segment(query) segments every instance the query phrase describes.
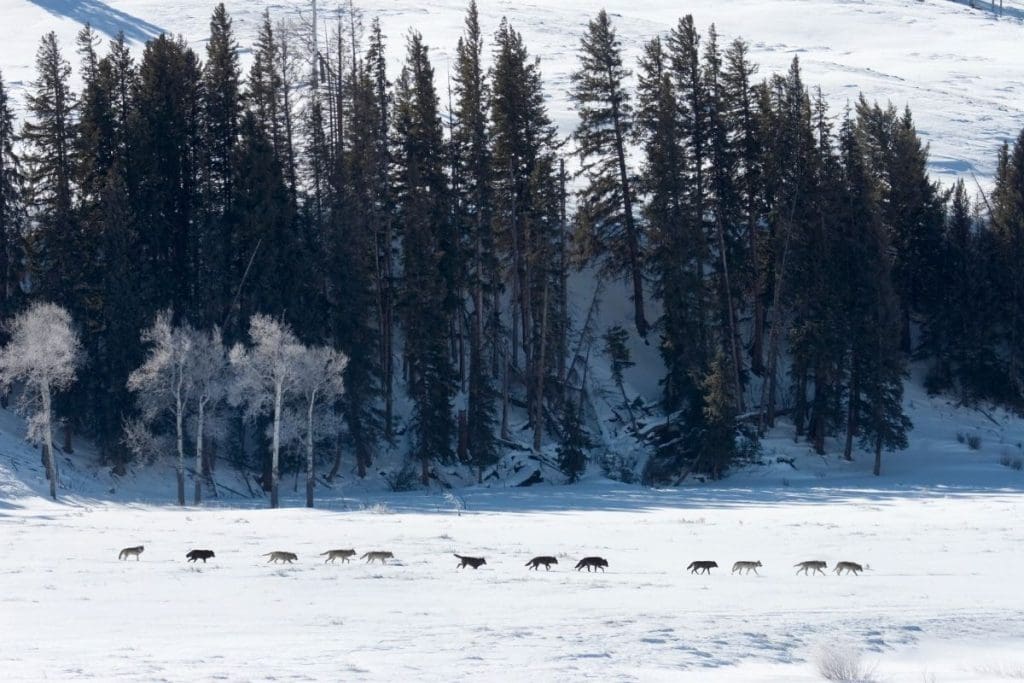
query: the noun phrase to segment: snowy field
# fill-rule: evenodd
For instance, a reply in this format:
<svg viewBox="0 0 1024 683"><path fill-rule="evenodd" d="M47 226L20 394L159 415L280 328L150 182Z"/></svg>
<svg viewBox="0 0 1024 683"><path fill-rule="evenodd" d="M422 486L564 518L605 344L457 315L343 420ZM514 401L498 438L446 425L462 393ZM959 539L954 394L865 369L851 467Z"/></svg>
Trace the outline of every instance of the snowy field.
<svg viewBox="0 0 1024 683"><path fill-rule="evenodd" d="M931 145L931 171L945 182L974 173L987 185L995 168L997 147L1005 140L1014 138L1024 124L1024 63L1019 54L1024 30L1024 0L1005 0L1003 18L981 9L971 10L965 0L696 0L682 4L671 0L551 0L544 2L514 0L479 0L482 27L489 36L505 15L523 35L532 54L540 57L552 115L564 135L571 132L577 121L567 99L568 76L576 67L579 35L600 6L611 13L631 66L645 41L672 28L682 14L691 13L702 30L715 23L723 46L738 36L750 42L752 59L761 65L760 75L786 71L794 56L800 57L808 86L821 85L837 116L863 92L869 99L911 106L921 133ZM34 78L34 58L41 34L55 30L75 66L74 35L86 20L106 36L122 30L136 45L161 32L184 35L202 55L214 0L0 0L0 69L17 94ZM380 16L387 38L393 70L404 56L403 37L411 27L421 31L430 47L439 82L443 88L469 0L355 0L365 17ZM242 49L249 51L265 7L277 18L299 19L300 10L309 11L309 0L226 1ZM320 0L326 28L333 9L345 1Z"/></svg>
<svg viewBox="0 0 1024 683"><path fill-rule="evenodd" d="M608 482L593 465L583 485L462 489L455 498L439 491L397 494L345 474L333 489L319 488L318 510L304 510L290 475L283 480L283 510L262 509L267 503L227 492L204 508L175 509L170 464L160 462L117 480L95 466L88 447L61 457L61 503L48 502L37 451L23 444L18 419L0 410L0 669L2 680L408 680L821 681L815 661L823 649L855 653L874 681L906 682L1022 680L1024 661L1024 473L1008 465L1024 456L1024 423L999 411L963 409L910 383L905 406L916 425L908 452L886 456L881 479L870 476L871 459L860 453L852 464L811 454L783 422L763 443L762 461L715 485L691 481L677 490L655 490ZM324 564L320 552L346 547L395 552L392 565ZM793 564L814 558L829 562L828 576L796 576ZM607 573L573 572L577 559L600 555L611 563ZM835 576L830 568L843 559L871 566L860 576ZM524 564L534 555L556 555L560 563L549 572L527 570ZM720 566L711 576L691 576L684 569L693 560L716 560ZM729 575L733 561L761 560L761 576ZM217 556L207 564L187 565L184 554L195 547L213 549ZM295 565L268 565L263 554L277 549L298 553ZM488 558L480 570L455 570L455 553ZM140 561L116 559L121 547L145 545ZM219 484L245 490L227 469L218 473Z"/></svg>
<svg viewBox="0 0 1024 683"><path fill-rule="evenodd" d="M725 490L660 492L608 485L569 489L556 500L551 491L467 493L468 510L459 516L433 496L394 496L366 510L178 509L83 502L55 506L36 498L0 503L0 667L4 680L392 680L694 680L819 681L814 655L823 645L858 651L880 681L1014 680L1024 674L1024 499L1019 492L948 492ZM317 553L337 547L393 550L397 559L392 565L325 565ZM794 576L794 562L815 558L864 562L872 568L859 576ZM611 565L604 575L572 571L576 559L601 554ZM524 563L536 554L555 554L560 562L551 572L526 570ZM762 560L761 577L729 575L733 560ZM268 564L261 554L278 549L297 552L299 561L290 567ZM683 570L694 559L716 559L721 567L707 578ZM487 557L482 569L456 571L453 552ZM214 549L218 556L207 564L186 565L184 554L195 547ZM117 560L119 548L145 544L140 562Z"/></svg>

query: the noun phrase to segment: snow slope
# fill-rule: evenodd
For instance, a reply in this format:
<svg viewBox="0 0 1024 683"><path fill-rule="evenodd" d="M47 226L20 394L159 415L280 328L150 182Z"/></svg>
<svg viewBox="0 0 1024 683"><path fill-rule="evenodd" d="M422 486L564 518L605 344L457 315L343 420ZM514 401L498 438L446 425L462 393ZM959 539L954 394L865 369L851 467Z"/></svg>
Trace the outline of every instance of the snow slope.
<svg viewBox="0 0 1024 683"><path fill-rule="evenodd" d="M723 44L741 35L752 44L752 58L761 64L761 74L785 70L794 56L801 58L808 85L820 84L838 114L862 92L870 99L911 105L921 131L932 145L932 171L946 181L972 171L984 180L992 176L997 146L1024 127L1024 60L1019 59L1019 43L1024 30L1024 0L1006 0L1004 17L949 0L732 0L728 3L699 0L682 5L668 0L555 0L549 2L486 0L479 3L483 28L490 33L506 15L523 34L532 53L541 57L552 113L564 134L576 124L566 97L568 75L575 67L578 36L599 5L611 12L632 63L643 41L672 27L682 13L691 12L701 28L715 22ZM74 34L86 20L108 36L122 30L136 43L163 31L184 35L202 52L213 0L1 0L0 9L0 65L6 80L21 88L34 77L33 60L40 35L55 30L72 58ZM411 26L426 35L442 85L462 24L466 0L361 0L355 3L368 16L379 15L388 37L393 65L403 57L402 37ZM300 9L308 9L309 0L274 0L270 2L227 1L242 48L249 49L265 6L277 17L295 16ZM326 20L334 2L320 0Z"/></svg>

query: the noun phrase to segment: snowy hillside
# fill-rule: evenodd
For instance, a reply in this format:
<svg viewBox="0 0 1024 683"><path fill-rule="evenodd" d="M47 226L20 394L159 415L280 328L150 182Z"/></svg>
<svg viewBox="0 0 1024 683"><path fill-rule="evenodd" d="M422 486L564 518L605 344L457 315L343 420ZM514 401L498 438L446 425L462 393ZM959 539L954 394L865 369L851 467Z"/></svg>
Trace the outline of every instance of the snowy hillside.
<svg viewBox="0 0 1024 683"><path fill-rule="evenodd" d="M1019 58L1020 38L1024 29L1024 1L1005 0L1003 17L950 0L733 0L727 3L703 0L681 4L667 0L515 2L480 1L481 25L488 35L506 15L525 38L531 53L540 57L547 90L552 96L551 113L563 133L569 133L576 122L565 96L569 74L575 67L579 33L600 5L612 14L628 56L636 57L643 41L672 27L682 13L692 13L699 28L715 23L723 44L739 36L751 43L751 59L761 65L761 75L784 71L795 55L801 59L807 84L821 86L837 114L862 91L868 98L911 106L920 132L931 145L932 173L946 180L973 172L984 180L994 172L995 149L1024 126L1024 62ZM107 36L122 30L137 44L161 32L183 35L200 49L207 33L212 2L203 0L3 0L0 27L0 68L15 90L33 79L33 62L40 35L54 29L70 55L81 22L89 22ZM379 16L390 43L390 59L397 66L402 37L410 27L422 32L431 48L439 79L443 82L462 26L466 2L462 0L362 0L354 4L368 16ZM249 49L264 7L280 18L309 8L309 0L276 0L272 2L226 2L243 50ZM333 2L321 0L320 5L328 16Z"/></svg>

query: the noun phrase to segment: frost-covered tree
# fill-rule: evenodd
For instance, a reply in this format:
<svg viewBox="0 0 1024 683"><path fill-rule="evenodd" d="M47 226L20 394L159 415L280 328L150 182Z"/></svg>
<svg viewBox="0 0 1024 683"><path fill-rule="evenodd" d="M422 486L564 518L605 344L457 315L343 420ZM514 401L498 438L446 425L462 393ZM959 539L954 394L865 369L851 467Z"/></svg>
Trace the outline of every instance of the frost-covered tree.
<svg viewBox="0 0 1024 683"><path fill-rule="evenodd" d="M190 380L193 388L192 417L194 424L195 450L195 487L194 504L201 504L203 474L204 440L207 436L207 425L217 407L226 397L231 375L221 331L215 326L211 331L193 331L192 340L193 357L190 366ZM207 483L212 486L212 472L207 468Z"/></svg>
<svg viewBox="0 0 1024 683"><path fill-rule="evenodd" d="M67 310L51 303L36 303L9 321L6 326L10 341L0 352L0 385L6 386L14 382L25 382L20 396L19 409L28 419L28 438L34 442L41 442L45 445L47 476L49 480L51 497L56 500L57 476L52 437L53 410L52 405L54 394L68 388L74 383L81 358L81 344Z"/></svg>
<svg viewBox="0 0 1024 683"><path fill-rule="evenodd" d="M278 508L279 460L282 426L287 399L296 394L305 349L288 326L264 315L256 314L250 320L249 336L251 347L235 344L230 353L230 362L236 373L236 380L232 385L229 399L232 404L243 406L249 419L270 413L272 417L271 430L271 507Z"/></svg>
<svg viewBox="0 0 1024 683"><path fill-rule="evenodd" d="M168 417L173 420L177 459L176 463L178 504L185 506L185 422L196 387L197 342L201 335L189 325L173 325L173 314L168 310L158 314L152 325L141 334L141 342L150 347L148 355L142 365L130 374L127 385L129 390L136 394L143 423L151 429ZM152 442L149 438L133 439L133 450L138 450L140 444Z"/></svg>
<svg viewBox="0 0 1024 683"><path fill-rule="evenodd" d="M333 406L344 394L344 375L348 360L344 354L329 347L313 347L306 350L298 359L295 382L295 393L299 396L294 409L302 415L295 415L291 421L296 436L304 443L306 458L306 507L313 507L315 482L314 445L316 441L337 432L341 427L342 421Z"/></svg>

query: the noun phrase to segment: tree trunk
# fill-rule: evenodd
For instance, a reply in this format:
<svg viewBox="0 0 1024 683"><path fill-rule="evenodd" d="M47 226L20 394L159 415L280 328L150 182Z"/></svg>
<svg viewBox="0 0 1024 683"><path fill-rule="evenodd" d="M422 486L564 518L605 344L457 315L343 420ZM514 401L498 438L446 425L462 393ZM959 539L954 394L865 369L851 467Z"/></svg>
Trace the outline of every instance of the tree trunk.
<svg viewBox="0 0 1024 683"><path fill-rule="evenodd" d="M880 437L875 439L875 456L873 470L874 476L880 476L881 469L882 447L882 440Z"/></svg>
<svg viewBox="0 0 1024 683"><path fill-rule="evenodd" d="M852 461L852 454L853 438L858 428L857 423L857 411L856 404L858 400L859 390L859 377L855 366L852 371L850 392L849 394L847 410L847 429L843 457L846 461Z"/></svg>
<svg viewBox="0 0 1024 683"><path fill-rule="evenodd" d="M178 460L176 469L178 502L179 506L186 506L185 491L185 459L183 442L184 438L183 429L183 416L184 408L182 399L178 398L176 406L176 440Z"/></svg>
<svg viewBox="0 0 1024 683"><path fill-rule="evenodd" d="M744 413L744 405L741 379L741 369L742 363L739 338L735 308L733 300L724 232L724 228L721 217L717 217L716 224L720 255L720 261L723 275L724 293L728 323L729 344L733 368L733 380L735 395L735 407L738 413Z"/></svg>
<svg viewBox="0 0 1024 683"><path fill-rule="evenodd" d="M309 509L314 507L314 489L315 485L314 466L313 418L315 403L315 398L311 398L309 402L307 414L307 424L306 445L307 449L306 460L306 505Z"/></svg>
<svg viewBox="0 0 1024 683"><path fill-rule="evenodd" d="M502 387L502 412L500 433L503 440L510 440L509 419L510 369L508 359L506 358L504 369L504 373Z"/></svg>
<svg viewBox="0 0 1024 683"><path fill-rule="evenodd" d="M73 422L70 418L64 422L64 428L63 432L64 438L64 442L63 449L65 453L70 454L74 453L73 446Z"/></svg>
<svg viewBox="0 0 1024 683"><path fill-rule="evenodd" d="M622 194L622 202L633 293L635 326L640 337L646 338L648 331L648 324L646 320L644 306L643 276L640 255L639 237L633 214L631 187L626 162L618 102L612 101L612 111L616 151Z"/></svg>
<svg viewBox="0 0 1024 683"><path fill-rule="evenodd" d="M271 508L278 508L279 504L279 447L281 415L283 399L283 388L279 380L275 386L275 395L272 442L271 469Z"/></svg>
<svg viewBox="0 0 1024 683"><path fill-rule="evenodd" d="M536 454L540 452L543 433L543 409L545 380L545 359L547 328L549 279L546 272L542 296L542 305L539 349L535 358L536 372L533 419L534 424L533 445L533 450Z"/></svg>
<svg viewBox="0 0 1024 683"><path fill-rule="evenodd" d="M51 398L49 385L45 383L41 387L41 394L44 424L43 425L45 445L47 456L46 464L50 495L53 500L57 501L57 472L52 439L51 416Z"/></svg>
<svg viewBox="0 0 1024 683"><path fill-rule="evenodd" d="M204 416L205 401L201 398L198 403L196 446L194 505L201 505L202 493L203 452L203 438Z"/></svg>

